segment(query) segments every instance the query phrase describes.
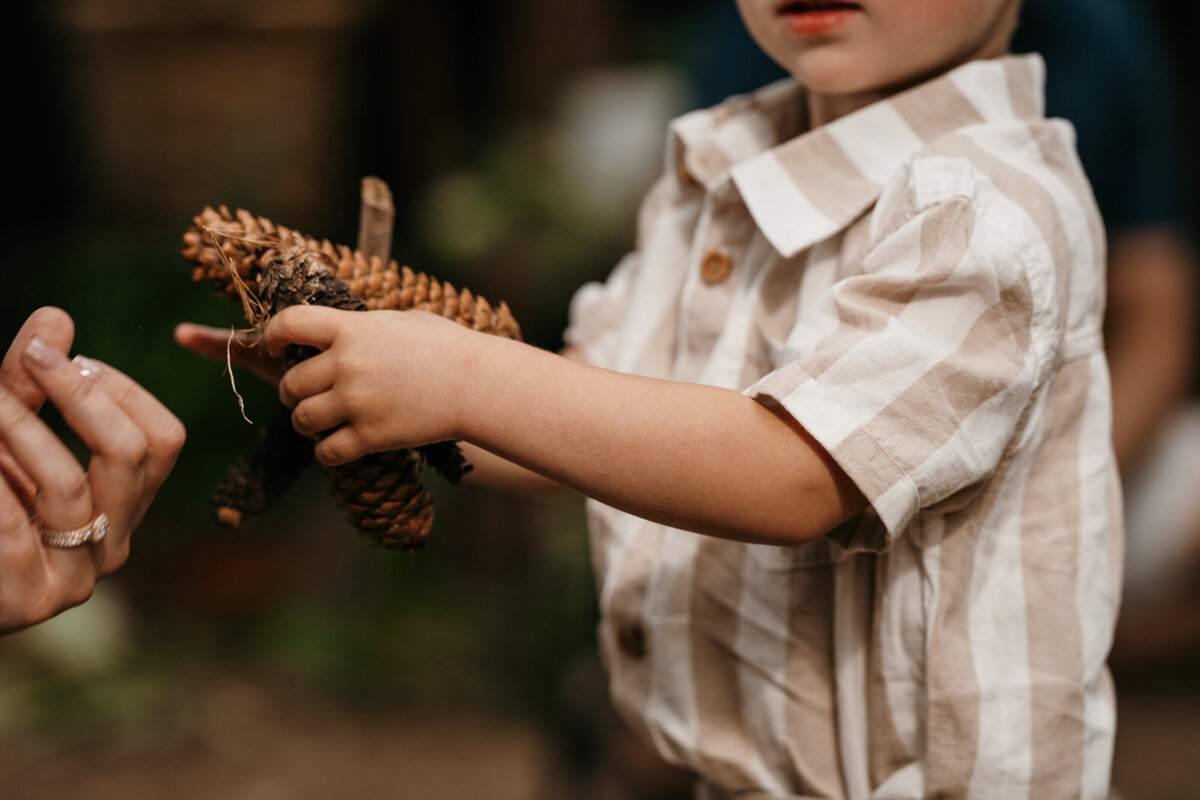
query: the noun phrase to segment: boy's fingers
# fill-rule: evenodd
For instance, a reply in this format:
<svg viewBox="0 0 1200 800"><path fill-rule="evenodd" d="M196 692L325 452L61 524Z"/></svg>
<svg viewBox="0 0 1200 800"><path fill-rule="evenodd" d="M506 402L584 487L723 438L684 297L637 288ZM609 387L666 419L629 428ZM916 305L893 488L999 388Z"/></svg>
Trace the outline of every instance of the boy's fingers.
<svg viewBox="0 0 1200 800"><path fill-rule="evenodd" d="M295 408L303 399L329 390L333 386L336 366L333 361L321 354L308 359L291 368L281 379L279 385L279 394L281 402L289 408Z"/></svg>
<svg viewBox="0 0 1200 800"><path fill-rule="evenodd" d="M343 315L356 313L319 306L292 306L275 315L264 330L264 340L271 355L276 356L282 355L284 348L291 344L303 345L326 349L331 345L340 325Z"/></svg>
<svg viewBox="0 0 1200 800"><path fill-rule="evenodd" d="M347 463L361 457L369 452L369 448L355 430L349 426L345 426L335 431L317 443L314 452L318 461L325 466L336 466Z"/></svg>
<svg viewBox="0 0 1200 800"><path fill-rule="evenodd" d="M38 409L46 397L39 384L32 379L21 360L21 354L35 336L51 347L65 353L69 350L74 338L74 323L70 316L62 309L47 306L34 311L19 330L0 366L0 383L31 408Z"/></svg>
<svg viewBox="0 0 1200 800"><path fill-rule="evenodd" d="M191 323L180 323L175 330L175 340L182 346L201 356L215 361L224 362L229 358L236 365L248 367L268 382L277 383L282 371L277 359L269 357L261 345L262 333L242 331L234 333L229 329L204 326Z"/></svg>
<svg viewBox="0 0 1200 800"><path fill-rule="evenodd" d="M293 426L297 432L307 436L313 436L336 427L347 421L347 416L334 394L326 392L306 399L296 405L291 417Z"/></svg>
<svg viewBox="0 0 1200 800"><path fill-rule="evenodd" d="M178 344L201 356L214 360L225 360L228 350L236 360L240 351L256 349L261 338L259 334L252 334L244 331L234 332L227 328L219 328L191 323L181 323L175 327L174 336Z"/></svg>

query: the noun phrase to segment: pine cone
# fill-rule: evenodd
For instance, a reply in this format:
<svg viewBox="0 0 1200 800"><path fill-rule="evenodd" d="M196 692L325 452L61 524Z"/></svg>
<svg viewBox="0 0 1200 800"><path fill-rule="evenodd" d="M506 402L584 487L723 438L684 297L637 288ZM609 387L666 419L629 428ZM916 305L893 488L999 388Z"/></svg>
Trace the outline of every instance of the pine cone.
<svg viewBox="0 0 1200 800"><path fill-rule="evenodd" d="M234 214L223 206L216 210L209 207L194 218L192 227L184 234L183 256L193 263L193 280L209 280L220 295L237 298L237 290L220 251L224 253L249 291L257 294L264 256L294 247L302 247L332 274L347 283L351 291L364 301L369 309L423 310L452 319L472 329L520 340L520 328L504 301L494 308L483 298L400 265L394 259L386 264L379 258L368 259L360 251L307 236L240 209Z"/></svg>
<svg viewBox="0 0 1200 800"><path fill-rule="evenodd" d="M263 512L290 488L300 474L314 459L313 441L297 433L292 425L290 410L283 406L268 425L250 450L231 466L213 492L212 503L217 520L226 527L236 528Z"/></svg>
<svg viewBox="0 0 1200 800"><path fill-rule="evenodd" d="M185 234L183 255L194 263L193 279L211 281L218 292L232 298L240 295L248 317L255 326L287 306L298 304L321 305L350 310L417 309L439 314L474 329L519 340L519 328L505 303L494 309L485 300L392 262L385 267L381 259L365 259L360 252L314 239L239 210L236 217L223 207L218 212L207 207ZM370 454L349 464L325 469L328 488L354 525L384 546L412 550L422 545L433 523L432 499L419 478L422 459L455 484L469 468L455 442L441 442L417 449ZM286 424L274 423L252 451L231 468L213 496L219 522L236 527L261 512L295 479L312 454L313 442L294 431L287 408L279 414ZM310 348L291 347L283 359L285 369L316 353Z"/></svg>
<svg viewBox="0 0 1200 800"><path fill-rule="evenodd" d="M420 459L413 450L403 449L369 454L349 464L326 469L326 484L340 507L356 527L365 535L375 539L381 546L412 551L423 546L432 526L433 518L432 497L421 481Z"/></svg>

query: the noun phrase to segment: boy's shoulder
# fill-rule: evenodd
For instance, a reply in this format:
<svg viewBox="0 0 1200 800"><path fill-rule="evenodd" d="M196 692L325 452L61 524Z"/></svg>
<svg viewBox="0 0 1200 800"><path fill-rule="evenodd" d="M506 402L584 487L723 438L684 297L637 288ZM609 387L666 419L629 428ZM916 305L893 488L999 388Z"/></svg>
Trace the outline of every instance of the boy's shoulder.
<svg viewBox="0 0 1200 800"><path fill-rule="evenodd" d="M906 206L911 213L947 201L968 200L984 218L1002 223L1012 206L1034 214L1059 204L1069 196L1079 214L1099 217L1088 181L1078 157L1073 125L1062 119L1015 119L979 122L944 133L923 145L898 165L881 190L879 206L885 210L892 207L886 199L897 194L908 195Z"/></svg>

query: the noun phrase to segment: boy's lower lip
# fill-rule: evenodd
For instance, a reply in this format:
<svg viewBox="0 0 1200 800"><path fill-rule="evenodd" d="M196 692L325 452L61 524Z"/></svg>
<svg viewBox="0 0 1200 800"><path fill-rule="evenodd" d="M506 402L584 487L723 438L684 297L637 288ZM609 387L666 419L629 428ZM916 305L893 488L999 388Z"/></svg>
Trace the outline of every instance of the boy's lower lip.
<svg viewBox="0 0 1200 800"><path fill-rule="evenodd" d="M778 12L784 25L792 34L800 36L813 36L831 33L848 22L851 17L862 9L857 6L847 3L817 3L819 2L793 2L783 5Z"/></svg>

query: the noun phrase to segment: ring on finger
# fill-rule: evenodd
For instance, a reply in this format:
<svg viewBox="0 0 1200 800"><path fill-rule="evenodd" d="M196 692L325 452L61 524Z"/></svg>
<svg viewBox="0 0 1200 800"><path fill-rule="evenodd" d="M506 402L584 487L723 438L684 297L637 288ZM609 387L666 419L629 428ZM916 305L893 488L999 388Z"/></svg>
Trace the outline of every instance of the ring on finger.
<svg viewBox="0 0 1200 800"><path fill-rule="evenodd" d="M67 530L54 530L43 527L39 521L42 532L42 539L44 544L50 547L69 549L79 547L88 542L100 542L109 532L109 521L105 513L101 512L88 525L78 528Z"/></svg>

